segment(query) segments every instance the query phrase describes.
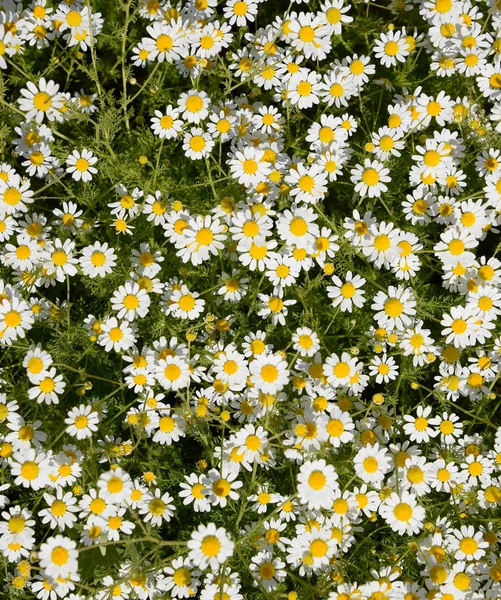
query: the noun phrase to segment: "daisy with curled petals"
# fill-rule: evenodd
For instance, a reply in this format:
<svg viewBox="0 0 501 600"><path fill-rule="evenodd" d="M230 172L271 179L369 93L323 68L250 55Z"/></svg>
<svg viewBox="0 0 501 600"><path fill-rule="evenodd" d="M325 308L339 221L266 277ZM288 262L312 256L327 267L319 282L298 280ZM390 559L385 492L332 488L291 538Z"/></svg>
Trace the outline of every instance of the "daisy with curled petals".
<svg viewBox="0 0 501 600"><path fill-rule="evenodd" d="M363 165L357 164L351 172L351 180L355 185L355 192L358 192L362 197L367 195L371 198L380 197L382 192L386 192L388 188L386 184L391 181L389 175L389 169L385 168L382 163L375 160L371 162L370 158L366 158Z"/></svg>
<svg viewBox="0 0 501 600"><path fill-rule="evenodd" d="M217 528L213 522L206 525L199 525L198 529L193 531L190 538L187 543L189 551L188 558L192 563L197 565L200 569L205 570L208 566L213 570L219 569L220 565L233 555L234 548L234 544L228 536L226 530L222 527Z"/></svg>
<svg viewBox="0 0 501 600"><path fill-rule="evenodd" d="M411 325L412 319L416 313L415 309L416 303L412 291L408 288L389 286L387 294L381 291L376 294L371 306L372 310L378 311L374 317L378 323L379 327L384 327L391 330L396 329L401 330Z"/></svg>
<svg viewBox="0 0 501 600"><path fill-rule="evenodd" d="M84 148L81 152L75 150L70 154L66 160L67 167L66 172L72 175L72 178L76 181L81 181L86 182L91 181L93 177L97 172L97 170L94 166L98 160L90 150Z"/></svg>
<svg viewBox="0 0 501 600"><path fill-rule="evenodd" d="M311 510L323 508L331 508L335 495L339 491L338 476L333 466L326 463L324 459L310 461L306 461L301 467L297 477L298 483L297 490L299 500Z"/></svg>
<svg viewBox="0 0 501 600"><path fill-rule="evenodd" d="M203 216L199 216L189 218L188 226L183 233L184 239L175 245L179 249L177 253L185 263L191 261L193 265L197 266L208 260L212 255L215 256L224 248L224 242L226 238L225 227L220 220L209 215Z"/></svg>
<svg viewBox="0 0 501 600"><path fill-rule="evenodd" d="M64 115L60 110L63 106L58 84L51 80L47 81L43 77L39 80L37 85L31 82L27 82L27 89L23 88L20 92L21 96L18 101L20 108L25 113L25 120L30 122L33 118L40 125L46 117L50 121L62 121Z"/></svg>
<svg viewBox="0 0 501 600"><path fill-rule="evenodd" d="M425 509L417 503L416 497L408 491L403 491L400 496L394 492L380 505L379 510L380 513L392 530L400 534L415 535L419 533L424 527Z"/></svg>
<svg viewBox="0 0 501 600"><path fill-rule="evenodd" d="M366 300L364 296L365 292L362 288L366 281L364 278L358 275L353 275L351 271L347 271L344 282L338 277L333 274L332 279L334 286L326 286L328 297L332 299L332 307L340 306L342 312L352 312L354 306L361 308L364 304Z"/></svg>

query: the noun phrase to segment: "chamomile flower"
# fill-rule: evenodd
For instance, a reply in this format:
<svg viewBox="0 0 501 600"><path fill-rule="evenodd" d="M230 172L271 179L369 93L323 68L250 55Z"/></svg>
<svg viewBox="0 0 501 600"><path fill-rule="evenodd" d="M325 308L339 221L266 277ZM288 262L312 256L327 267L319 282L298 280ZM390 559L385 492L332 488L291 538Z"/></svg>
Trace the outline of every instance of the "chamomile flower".
<svg viewBox="0 0 501 600"><path fill-rule="evenodd" d="M415 310L416 302L410 289L408 288L389 286L387 294L383 292L378 292L374 298L371 307L374 311L380 311L374 316L380 327L385 327L391 330L396 329L403 329L411 324L412 318L416 312Z"/></svg>
<svg viewBox="0 0 501 600"><path fill-rule="evenodd" d="M392 493L391 496L382 503L379 509L381 515L392 529L401 535L406 534L410 535L417 534L423 527L425 515L425 509L418 504L415 496L409 492L405 491L400 494Z"/></svg>
<svg viewBox="0 0 501 600"><path fill-rule="evenodd" d="M280 558L274 557L272 552L268 550L264 550L255 555L250 563L249 568L259 585L269 593L277 588L279 583L286 577L285 564Z"/></svg>
<svg viewBox="0 0 501 600"><path fill-rule="evenodd" d="M317 334L309 328L304 327L302 328L298 328L292 337L293 346L296 352L298 352L300 356L304 357L306 356L310 357L315 355L320 348L320 343Z"/></svg>
<svg viewBox="0 0 501 600"><path fill-rule="evenodd" d="M324 459L312 461L306 461L301 467L297 477L298 483L297 487L299 500L310 509L329 508L339 488L337 481L338 477L337 473L332 465L328 465Z"/></svg>
<svg viewBox="0 0 501 600"><path fill-rule="evenodd" d="M374 46L375 52L375 56L384 66L388 67L397 65L397 61L404 63L409 53L409 48L404 35L401 30L392 30L387 33L381 33Z"/></svg>
<svg viewBox="0 0 501 600"><path fill-rule="evenodd" d="M161 139L169 140L177 137L180 133L182 131L183 121L179 118L180 114L178 110L170 105L168 105L165 111L155 110L154 115L156 116L151 119L151 126L153 133Z"/></svg>
<svg viewBox="0 0 501 600"><path fill-rule="evenodd" d="M72 175L72 178L76 181L88 182L92 180L94 175L97 173L97 169L93 166L97 163L98 159L90 150L84 148L81 152L77 150L73 151L66 160L67 167L66 172Z"/></svg>
<svg viewBox="0 0 501 600"><path fill-rule="evenodd" d="M354 458L354 469L360 479L365 483L370 484L376 488L381 488L382 483L386 474L391 470L390 458L388 453L384 447L381 447L377 442L373 445L368 445L358 451Z"/></svg>
<svg viewBox="0 0 501 600"><path fill-rule="evenodd" d="M333 286L327 286L326 290L328 295L332 300L333 307L339 306L342 312L352 312L354 307L361 308L364 304L366 300L364 296L365 292L362 288L366 282L364 278L358 275L353 275L352 271L348 271L345 276L343 281L334 274L332 277Z"/></svg>
<svg viewBox="0 0 501 600"><path fill-rule="evenodd" d="M69 411L65 421L67 425L66 431L72 436L79 440L92 437L93 433L97 431L99 422L100 420L98 412L90 405L81 404L80 406L73 408Z"/></svg>
<svg viewBox="0 0 501 600"><path fill-rule="evenodd" d="M133 485L129 474L119 467L106 472L101 475L97 483L97 487L102 498L109 503L119 504L127 499L130 495Z"/></svg>
<svg viewBox="0 0 501 600"><path fill-rule="evenodd" d="M132 281L126 281L124 286L120 286L111 298L112 309L116 311L118 319L125 319L129 321L134 321L137 317L141 318L145 317L149 310L150 300L148 293L143 289L141 289L137 283Z"/></svg>
<svg viewBox="0 0 501 600"><path fill-rule="evenodd" d="M55 368L51 367L50 369L41 375L38 382L28 390L28 395L30 399L36 400L39 404L43 403L48 404L59 404L59 397L64 391L66 384L63 380L63 376L57 373Z"/></svg>
<svg viewBox="0 0 501 600"><path fill-rule="evenodd" d="M156 488L154 494L150 493L145 494L138 506L139 513L142 515L145 522L149 522L155 527L160 527L164 521L169 522L174 514L175 507L172 503L173 499L166 491L163 495L159 488Z"/></svg>
<svg viewBox="0 0 501 600"><path fill-rule="evenodd" d="M163 445L167 444L169 445L179 440L180 438L185 436L184 430L187 422L180 416L173 413L169 410L162 409L159 414L158 428L153 435L152 441ZM165 375L165 368L164 370L164 377Z"/></svg>
<svg viewBox="0 0 501 600"><path fill-rule="evenodd" d="M103 346L106 352L108 352L112 349L118 352L131 348L134 344L136 340L133 328L128 321L120 322L114 317L108 319L101 324L101 330L102 332L98 339L98 343Z"/></svg>
<svg viewBox="0 0 501 600"><path fill-rule="evenodd" d="M162 589L168 592L170 591L173 597L178 598L188 598L194 594L200 585L199 579L201 572L192 565L191 562L181 557L176 557L169 566L165 567L164 572L166 575L165 581L162 585Z"/></svg>
<svg viewBox="0 0 501 600"><path fill-rule="evenodd" d="M113 248L109 247L107 243L97 241L92 244L83 248L79 259L79 263L82 270L83 274L93 279L97 277L101 278L112 273L116 264L117 256Z"/></svg>
<svg viewBox="0 0 501 600"><path fill-rule="evenodd" d="M40 546L39 556L40 566L43 572L50 577L57 578L66 578L72 574L76 573L78 568L78 553L75 542L69 538L61 535L57 535L50 538Z"/></svg>
<svg viewBox="0 0 501 600"><path fill-rule="evenodd" d="M36 85L32 82L27 82L26 87L21 89L21 97L18 99L20 110L25 113L25 119L29 122L32 118L40 125L46 117L50 121L62 121L62 114L59 109L62 107L62 103L59 92L59 85L51 80L47 81L42 76Z"/></svg>
<svg viewBox="0 0 501 600"><path fill-rule="evenodd" d="M389 169L385 168L380 162L366 158L363 165L358 165L351 171L351 180L355 185L355 192L357 192L362 196L368 195L369 198L380 197L382 192L386 192L388 188L386 184L391 181L389 175Z"/></svg>
<svg viewBox="0 0 501 600"><path fill-rule="evenodd" d="M42 517L42 523L48 523L52 529L58 528L61 532L66 528L71 529L77 521L77 517L75 514L79 510L76 504L77 500L71 492L65 492L60 486L56 491L56 495L44 493L44 500L48 507L39 512L39 516Z"/></svg>
<svg viewBox="0 0 501 600"><path fill-rule="evenodd" d="M282 390L288 382L289 372L286 362L280 355L267 353L258 356L251 362L249 367L250 373L250 380L259 391L269 394L274 394Z"/></svg>
<svg viewBox="0 0 501 600"><path fill-rule="evenodd" d="M219 219L206 215L205 217L199 216L190 218L188 225L183 232L183 240L177 243L178 250L177 255L181 257L184 262L191 261L193 265L198 265L216 255L224 246L223 242L226 237L225 232L225 226L221 223Z"/></svg>
<svg viewBox="0 0 501 600"><path fill-rule="evenodd" d="M168 312L177 318L193 320L197 318L204 312L205 302L197 292L191 292L185 284L183 284L180 289L175 289L172 293L168 295Z"/></svg>
<svg viewBox="0 0 501 600"><path fill-rule="evenodd" d="M415 417L411 415L404 415L404 432L408 435L410 440L418 442L428 441L436 436L438 432L432 428L432 424L428 418L432 409L431 405L424 408L422 406L418 406L417 411L417 416Z"/></svg>
<svg viewBox="0 0 501 600"><path fill-rule="evenodd" d="M195 160L199 160L203 158L207 158L210 154L215 145L214 140L210 133L204 132L202 128L198 127L192 127L189 131L185 133L183 140L183 150L188 158Z"/></svg>
<svg viewBox="0 0 501 600"><path fill-rule="evenodd" d="M187 545L189 550L188 557L190 561L204 571L209 565L211 569L218 569L221 564L233 555L234 548L234 544L228 536L226 530L222 527L217 528L213 522L206 525L200 525L197 530L193 531Z"/></svg>

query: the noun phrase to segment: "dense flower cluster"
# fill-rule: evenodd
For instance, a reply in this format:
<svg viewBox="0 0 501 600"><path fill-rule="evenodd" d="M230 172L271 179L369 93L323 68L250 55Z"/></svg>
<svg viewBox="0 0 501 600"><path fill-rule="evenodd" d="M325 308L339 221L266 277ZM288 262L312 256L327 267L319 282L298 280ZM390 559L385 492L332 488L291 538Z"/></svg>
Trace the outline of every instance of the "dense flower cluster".
<svg viewBox="0 0 501 600"><path fill-rule="evenodd" d="M5 598L124 600L135 598L394 600L496 600L501 598L501 427L498 394L501 369L501 241L501 7L490 0L394 0L388 5L343 1L275 3L253 0L123 1L106 3L78 0L20 2L0 0L0 128L3 142L0 174L0 547Z"/></svg>

